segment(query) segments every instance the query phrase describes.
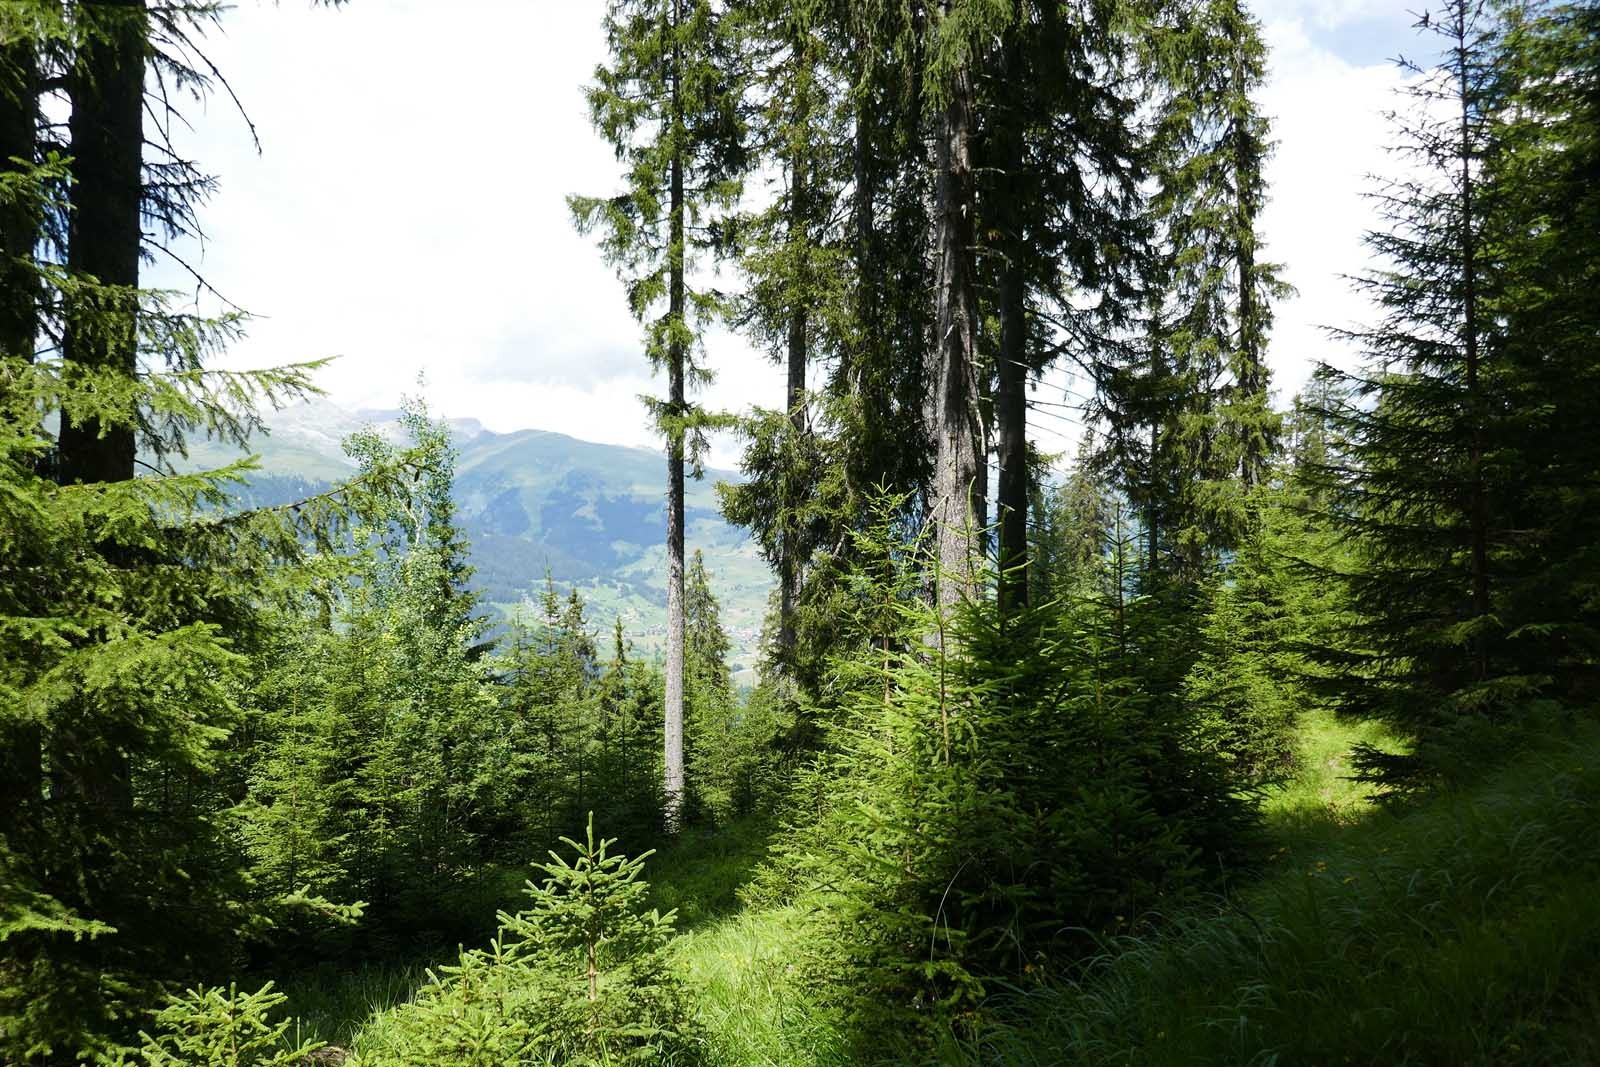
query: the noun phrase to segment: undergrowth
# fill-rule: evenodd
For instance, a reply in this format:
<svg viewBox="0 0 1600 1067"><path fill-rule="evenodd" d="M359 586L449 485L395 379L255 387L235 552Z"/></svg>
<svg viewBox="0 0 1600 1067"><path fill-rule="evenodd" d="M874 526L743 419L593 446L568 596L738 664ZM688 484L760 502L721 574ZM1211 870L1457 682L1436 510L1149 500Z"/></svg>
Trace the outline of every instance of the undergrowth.
<svg viewBox="0 0 1600 1067"><path fill-rule="evenodd" d="M1299 773L1264 797L1268 830L1278 842L1268 870L1216 904L1165 916L1137 936L1107 938L1078 978L1016 996L981 1037L949 1041L938 1055L944 1063L1051 1064L1572 1064L1600 1062L1600 842L1593 814L1600 799L1600 727L1583 725L1551 737L1475 785L1407 806L1379 807L1367 787L1352 779L1351 750L1357 743L1397 748L1380 728L1312 714L1301 721ZM797 966L815 935L817 917L805 898L783 906L739 907L737 892L765 856L769 827L749 821L718 831L696 831L651 864L652 903L685 916L668 958L687 988L705 1066L833 1067L851 1062L849 1043ZM412 976L379 971L320 995L385 1008ZM349 1018L352 1005L319 1007L316 996L295 1006L302 1015ZM315 1034L342 1044L349 1026ZM887 1060L894 1036L883 1035ZM366 1027L385 1026L381 1012Z"/></svg>
<svg viewBox="0 0 1600 1067"><path fill-rule="evenodd" d="M1371 810L1357 822L1326 816L1317 854L1284 845L1275 872L1211 910L1173 916L1157 934L1108 940L1081 979L1024 997L1008 1024L964 1051L966 1061L1014 1064L1183 1064L1370 1063L1397 1064L1572 1064L1600 1062L1600 893L1600 842L1593 813L1600 798L1600 729L1588 724L1544 743L1471 789L1436 796L1410 811ZM1299 817L1287 823L1301 847L1315 840Z"/></svg>

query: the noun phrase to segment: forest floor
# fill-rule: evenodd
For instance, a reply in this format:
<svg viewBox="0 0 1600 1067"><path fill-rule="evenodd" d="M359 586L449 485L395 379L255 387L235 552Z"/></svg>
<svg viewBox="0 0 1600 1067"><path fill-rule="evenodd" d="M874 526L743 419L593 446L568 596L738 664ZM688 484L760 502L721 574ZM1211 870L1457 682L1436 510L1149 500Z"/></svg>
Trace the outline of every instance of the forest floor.
<svg viewBox="0 0 1600 1067"><path fill-rule="evenodd" d="M1080 978L1018 998L980 1039L944 1050L945 1062L1027 1064L1462 1063L1600 1064L1600 728L1583 727L1554 736L1468 791L1438 795L1407 811L1384 808L1350 776L1352 747L1361 742L1391 747L1379 728L1311 714L1302 722L1298 774L1269 792L1263 808L1274 846L1268 870L1207 908L1169 919L1156 933L1109 942L1103 959ZM744 908L737 894L764 857L771 827L751 821L715 832L697 832L646 865L659 905L680 910L674 957L690 986L712 1066L817 1067L852 1062L814 991L798 987L793 964L807 931L806 907ZM285 986L307 1033L347 1047L426 977L418 964L382 966Z"/></svg>

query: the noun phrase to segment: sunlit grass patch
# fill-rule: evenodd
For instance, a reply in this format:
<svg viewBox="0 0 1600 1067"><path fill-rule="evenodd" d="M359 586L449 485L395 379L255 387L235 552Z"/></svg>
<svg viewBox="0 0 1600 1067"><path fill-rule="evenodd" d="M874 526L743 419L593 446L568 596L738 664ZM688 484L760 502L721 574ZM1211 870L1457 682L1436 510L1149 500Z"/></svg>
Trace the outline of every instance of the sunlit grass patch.
<svg viewBox="0 0 1600 1067"><path fill-rule="evenodd" d="M801 906L745 911L680 937L674 952L696 997L700 1022L706 1031L710 1063L718 1065L770 1065L774 1067L817 1067L848 1062L840 1050L841 1040L824 1013L816 1007L811 992L797 985L795 960L804 939L807 915Z"/></svg>

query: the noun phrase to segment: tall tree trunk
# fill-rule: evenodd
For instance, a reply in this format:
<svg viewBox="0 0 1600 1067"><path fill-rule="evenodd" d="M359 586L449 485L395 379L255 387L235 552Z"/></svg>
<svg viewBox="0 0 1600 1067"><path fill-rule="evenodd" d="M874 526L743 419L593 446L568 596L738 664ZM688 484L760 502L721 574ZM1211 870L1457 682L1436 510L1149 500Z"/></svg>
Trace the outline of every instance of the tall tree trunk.
<svg viewBox="0 0 1600 1067"><path fill-rule="evenodd" d="M1255 284L1255 205L1244 190L1255 183L1261 163L1252 141L1248 113L1244 108L1248 92L1244 74L1243 42L1235 31L1229 40L1233 47L1233 91L1237 107L1232 118L1231 138L1234 169L1235 237L1238 295L1239 389L1253 417L1265 404L1267 373L1262 361L1264 344ZM1246 426L1242 460L1242 479L1248 490L1262 484L1266 459L1262 428L1252 420ZM1244 17L1236 5L1234 20L1230 24L1237 30Z"/></svg>
<svg viewBox="0 0 1600 1067"><path fill-rule="evenodd" d="M1483 472L1484 435L1486 411L1480 380L1480 357L1478 332L1477 251L1475 237L1475 188L1472 170L1471 107L1471 74L1468 68L1467 19L1465 6L1456 9L1460 89L1461 244L1463 280L1465 367L1470 424L1469 464L1469 516L1473 616L1481 619L1490 614L1489 570L1487 561L1488 517ZM1488 673L1486 639L1482 633L1473 639L1478 678L1483 679Z"/></svg>
<svg viewBox="0 0 1600 1067"><path fill-rule="evenodd" d="M1023 257L1025 253L1018 211L1023 161L1023 141L1020 93L1012 92L1004 103L996 139L1000 194L996 207L1004 255L999 286L1000 332L995 404L997 428L999 553L999 603L1002 614L1028 604L1027 543L1028 485L1026 419L1027 354ZM1018 30L1014 25L1007 33L1004 78L1015 87L1023 76Z"/></svg>
<svg viewBox="0 0 1600 1067"><path fill-rule="evenodd" d="M790 498L784 501L785 514L780 551L780 625L779 642L781 662L792 667L796 636L794 613L799 591L801 566L793 516L801 501L794 499L791 486ZM808 311L804 298L794 298L789 311L787 346L787 401L790 430L797 442L806 432L805 392L808 355ZM788 236L791 248L809 240L806 172L803 159L791 159L791 198L789 207ZM796 56L801 54L797 45Z"/></svg>
<svg viewBox="0 0 1600 1067"><path fill-rule="evenodd" d="M999 296L1001 325L1000 351L995 408L998 431L998 502L1000 582L999 595L1002 612L1026 606L1028 602L1028 545L1027 538L1028 486L1026 419L1026 329L1022 269L1016 257L1021 250L1013 245L1002 273Z"/></svg>
<svg viewBox="0 0 1600 1067"><path fill-rule="evenodd" d="M139 283L142 117L147 17L143 0L106 0L81 8L85 23L71 84L72 193L67 267L75 274L94 278L101 288L96 294L72 301L66 309L62 355L66 364L137 375L137 287ZM80 797L93 809L125 812L132 804L129 765L116 740L96 730L64 731L58 736L52 760L61 794ZM131 427L102 427L95 418L76 419L63 412L59 440L61 480L66 484L132 480L135 469L135 436Z"/></svg>
<svg viewBox="0 0 1600 1067"><path fill-rule="evenodd" d="M38 278L27 262L40 235L41 218L38 203L19 195L14 201L0 204L0 354L31 360L34 351L37 316ZM33 43L23 37L13 41L0 42L0 173L16 173L25 169L10 161L14 159L33 160L37 101L37 62Z"/></svg>
<svg viewBox="0 0 1600 1067"><path fill-rule="evenodd" d="M145 23L144 0L105 0L82 8L88 31L83 34L71 89L72 190L67 267L110 288L68 306L62 356L70 364L137 374L135 291L139 281L141 172ZM64 483L125 481L134 477L135 441L131 427L102 428L96 419L72 419L64 415L60 433L60 461Z"/></svg>
<svg viewBox="0 0 1600 1067"><path fill-rule="evenodd" d="M973 265L975 190L971 151L974 93L971 70L963 66L950 75L935 148L937 162L934 247L936 259L933 354L937 375L934 425L937 451L934 485L934 519L940 568L937 602L942 612L977 593L976 551L981 530L976 527L974 492L978 476L980 425L974 357L974 272ZM945 0L940 11L948 18L949 0Z"/></svg>
<svg viewBox="0 0 1600 1067"><path fill-rule="evenodd" d="M38 280L29 263L40 233L41 215L38 204L20 195L15 201L0 205L0 356L32 360L37 329ZM22 38L0 44L0 174L21 170L11 159L31 160L34 156L35 127L37 116L37 61L32 41ZM0 732L0 835L27 821L41 797L40 730L35 726L15 724Z"/></svg>
<svg viewBox="0 0 1600 1067"><path fill-rule="evenodd" d="M684 523L685 491L685 439L682 424L674 424L667 435L668 512L667 525L668 605L664 724L664 813L668 831L676 832L682 822L685 784L683 740L685 651L684 590L685 560ZM672 332L668 343L669 417L681 420L687 413L685 382L685 259L684 188L682 134L684 124L680 94L681 50L677 37L681 23L681 0L672 0L672 20L670 31L673 35L671 120L676 138L670 168L669 328Z"/></svg>

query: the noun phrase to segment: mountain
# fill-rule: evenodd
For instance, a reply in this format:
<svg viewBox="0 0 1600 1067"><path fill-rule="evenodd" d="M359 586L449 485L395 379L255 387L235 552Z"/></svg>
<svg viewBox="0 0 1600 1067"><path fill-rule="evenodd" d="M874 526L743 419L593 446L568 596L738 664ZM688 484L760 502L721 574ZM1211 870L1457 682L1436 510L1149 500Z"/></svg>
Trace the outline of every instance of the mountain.
<svg viewBox="0 0 1600 1067"><path fill-rule="evenodd" d="M475 419L448 419L458 451L455 490L461 524L472 545L475 584L485 600L507 619L524 606L532 610L548 572L562 591L576 587L588 602L591 621L603 636L617 616L639 649L648 653L665 646L665 457L654 450L595 443L537 429L494 434ZM398 436L397 411L349 411L319 398L268 416L269 433L252 442L262 466L245 495L252 503L278 503L314 493L354 473L354 464L342 453L341 440L366 425L390 436ZM714 484L741 478L735 472L708 470L704 479L687 483L685 536L689 552L703 551L740 669L751 667L773 577L744 532L724 522L718 510ZM191 448L191 463L201 467L219 466L237 457L236 453L210 441Z"/></svg>

